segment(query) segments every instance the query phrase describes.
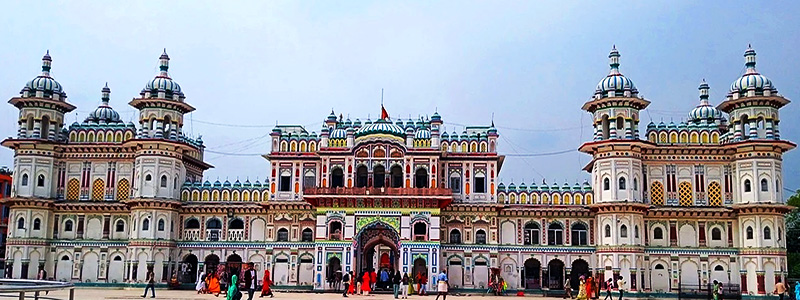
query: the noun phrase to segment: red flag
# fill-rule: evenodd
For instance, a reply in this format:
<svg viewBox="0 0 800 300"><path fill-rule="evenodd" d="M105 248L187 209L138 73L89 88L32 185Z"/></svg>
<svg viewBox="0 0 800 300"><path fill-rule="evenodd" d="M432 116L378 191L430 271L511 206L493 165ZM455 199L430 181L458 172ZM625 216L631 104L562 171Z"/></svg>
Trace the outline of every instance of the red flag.
<svg viewBox="0 0 800 300"><path fill-rule="evenodd" d="M385 109L383 105L381 107L381 119L385 120L389 120L389 115L387 111Z"/></svg>

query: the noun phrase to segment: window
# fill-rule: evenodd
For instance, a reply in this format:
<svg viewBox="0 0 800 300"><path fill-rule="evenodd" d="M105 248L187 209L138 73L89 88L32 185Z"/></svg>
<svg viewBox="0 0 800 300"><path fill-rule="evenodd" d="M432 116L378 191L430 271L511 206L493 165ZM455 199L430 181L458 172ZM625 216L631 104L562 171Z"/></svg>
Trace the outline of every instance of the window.
<svg viewBox="0 0 800 300"><path fill-rule="evenodd" d="M659 270L663 270L664 268L665 267L661 264L657 264L654 269Z"/></svg>
<svg viewBox="0 0 800 300"><path fill-rule="evenodd" d="M610 190L610 182L609 178L604 178L603 183L603 190Z"/></svg>
<svg viewBox="0 0 800 300"><path fill-rule="evenodd" d="M427 188L428 186L428 173L426 169L422 168L418 168L415 173L415 187L418 188Z"/></svg>
<svg viewBox="0 0 800 300"><path fill-rule="evenodd" d="M356 187L367 187L368 175L367 167L363 165L362 165L357 168L356 173Z"/></svg>
<svg viewBox="0 0 800 300"><path fill-rule="evenodd" d="M384 167L380 165L379 166L375 166L373 169L373 187L380 188L381 188L385 187L386 179L386 172Z"/></svg>
<svg viewBox="0 0 800 300"><path fill-rule="evenodd" d="M313 240L313 231L309 228L307 228L302 231L302 241L305 242L312 242Z"/></svg>
<svg viewBox="0 0 800 300"><path fill-rule="evenodd" d="M145 181L146 181L148 182L152 180L152 176L149 174L148 173L145 177Z"/></svg>
<svg viewBox="0 0 800 300"><path fill-rule="evenodd" d="M588 232L586 227L587 226L581 223L577 223L572 226L571 233L572 245L587 245L587 236Z"/></svg>
<svg viewBox="0 0 800 300"><path fill-rule="evenodd" d="M768 181L765 179L761 179L760 184L760 188L762 192L767 192L768 190Z"/></svg>
<svg viewBox="0 0 800 300"><path fill-rule="evenodd" d="M427 224L423 222L415 222L413 228L414 240L418 241L422 241L426 240L427 226Z"/></svg>
<svg viewBox="0 0 800 300"><path fill-rule="evenodd" d="M185 225L185 229L198 229L200 228L200 224L198 220L193 218L188 220L187 220Z"/></svg>
<svg viewBox="0 0 800 300"><path fill-rule="evenodd" d="M281 170L279 181L280 189L278 190L285 192L291 191L291 171L289 170L283 169L285 170Z"/></svg>
<svg viewBox="0 0 800 300"><path fill-rule="evenodd" d="M207 223L207 228L210 229L221 229L222 227L222 223L219 219L215 218L211 218ZM198 227L199 229L199 226Z"/></svg>
<svg viewBox="0 0 800 300"><path fill-rule="evenodd" d="M620 177L618 181L618 188L621 190L625 190L626 188L626 181L625 177Z"/></svg>
<svg viewBox="0 0 800 300"><path fill-rule="evenodd" d="M453 193L461 193L461 177L459 173L452 173L450 177L449 183L449 187L450 187Z"/></svg>
<svg viewBox="0 0 800 300"><path fill-rule="evenodd" d="M628 236L628 231L627 226L623 224L623 225L620 226L620 237L625 238L629 237Z"/></svg>
<svg viewBox="0 0 800 300"><path fill-rule="evenodd" d="M633 180L633 189L634 191L638 191L638 180L639 179L635 178Z"/></svg>
<svg viewBox="0 0 800 300"><path fill-rule="evenodd" d="M771 240L771 230L769 226L765 226L763 230L764 239L767 240Z"/></svg>
<svg viewBox="0 0 800 300"><path fill-rule="evenodd" d="M115 232L123 232L125 231L125 227L124 222L123 220L118 220L116 223L115 228Z"/></svg>
<svg viewBox="0 0 800 300"><path fill-rule="evenodd" d="M653 235L653 239L655 240L659 240L663 239L663 231L661 227L656 227L654 230Z"/></svg>
<svg viewBox="0 0 800 300"><path fill-rule="evenodd" d="M485 193L486 191L486 178L484 173L476 173L474 180L474 193Z"/></svg>
<svg viewBox="0 0 800 300"><path fill-rule="evenodd" d="M398 188L403 187L403 174L402 167L396 165L391 168L391 183L393 188Z"/></svg>
<svg viewBox="0 0 800 300"><path fill-rule="evenodd" d="M316 187L316 181L314 171L310 170L307 170L304 175L303 183L303 187L306 188L311 188Z"/></svg>
<svg viewBox="0 0 800 300"><path fill-rule="evenodd" d="M714 241L721 241L722 239L721 235L721 231L718 227L714 227L711 232L711 239Z"/></svg>
<svg viewBox="0 0 800 300"><path fill-rule="evenodd" d="M159 219L158 223L157 224L157 230L160 231L164 231L165 229L165 223L164 219Z"/></svg>
<svg viewBox="0 0 800 300"><path fill-rule="evenodd" d="M486 244L486 232L482 229L481 229L476 232L475 244Z"/></svg>
<svg viewBox="0 0 800 300"><path fill-rule="evenodd" d="M563 245L563 228L561 224L557 223L553 223L548 226L548 245Z"/></svg>
<svg viewBox="0 0 800 300"><path fill-rule="evenodd" d="M604 237L608 237L607 238L611 237L611 226L607 224L604 228Z"/></svg>
<svg viewBox="0 0 800 300"><path fill-rule="evenodd" d="M165 188L167 187L167 177L166 175L162 175L160 181L160 187Z"/></svg>
<svg viewBox="0 0 800 300"><path fill-rule="evenodd" d="M33 230L40 230L41 228L41 220L39 218L35 218L33 224Z"/></svg>
<svg viewBox="0 0 800 300"><path fill-rule="evenodd" d="M718 265L714 267L714 271L724 271L724 267L720 265Z"/></svg>
<svg viewBox="0 0 800 300"><path fill-rule="evenodd" d="M243 230L244 228L244 223L242 219L236 218L237 219L233 219L230 223L230 225L229 229L234 230Z"/></svg>
<svg viewBox="0 0 800 300"><path fill-rule="evenodd" d="M145 218L142 223L141 231L148 231L150 223L149 218Z"/></svg>
<svg viewBox="0 0 800 300"><path fill-rule="evenodd" d="M753 239L753 234L754 236L753 230L754 229L750 226L749 225L746 229L746 239L750 240Z"/></svg>
<svg viewBox="0 0 800 300"><path fill-rule="evenodd" d="M27 186L28 184L28 176L27 174L23 174L22 177L21 182L21 186Z"/></svg>
<svg viewBox="0 0 800 300"><path fill-rule="evenodd" d="M639 229L638 225L635 225L634 230L634 238L638 239L639 237Z"/></svg>
<svg viewBox="0 0 800 300"><path fill-rule="evenodd" d="M17 229L25 229L25 219L22 217L20 217L17 221Z"/></svg>
<svg viewBox="0 0 800 300"><path fill-rule="evenodd" d="M534 222L527 222L524 228L524 245L538 245L540 240L540 228L538 224Z"/></svg>
<svg viewBox="0 0 800 300"><path fill-rule="evenodd" d="M343 171L342 169L337 167L332 170L331 175L331 187L344 187L344 180Z"/></svg>
<svg viewBox="0 0 800 300"><path fill-rule="evenodd" d="M341 240L342 228L342 223L338 221L333 221L329 223L329 227L328 231L329 235L329 240Z"/></svg>
<svg viewBox="0 0 800 300"><path fill-rule="evenodd" d="M278 230L277 235L277 241L280 242L287 242L288 240L288 229L284 228L282 228Z"/></svg>
<svg viewBox="0 0 800 300"><path fill-rule="evenodd" d="M749 179L746 179L744 182L744 192L751 192L751 183Z"/></svg>
<svg viewBox="0 0 800 300"><path fill-rule="evenodd" d="M37 187L44 187L45 185L45 176L41 174L37 176Z"/></svg>
<svg viewBox="0 0 800 300"><path fill-rule="evenodd" d="M454 244L461 244L461 232L457 229L452 229L450 232L449 239L449 243Z"/></svg>
<svg viewBox="0 0 800 300"><path fill-rule="evenodd" d="M69 232L73 231L73 221L71 220L66 220L64 224L64 230L65 232Z"/></svg>

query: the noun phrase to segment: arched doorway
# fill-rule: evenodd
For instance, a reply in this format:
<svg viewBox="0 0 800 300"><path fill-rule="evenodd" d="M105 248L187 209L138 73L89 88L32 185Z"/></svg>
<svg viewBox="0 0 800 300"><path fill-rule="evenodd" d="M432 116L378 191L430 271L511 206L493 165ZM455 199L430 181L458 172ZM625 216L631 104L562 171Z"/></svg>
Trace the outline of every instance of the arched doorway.
<svg viewBox="0 0 800 300"><path fill-rule="evenodd" d="M235 274L240 278L243 278L241 273L242 263L242 258L238 254L234 253L227 257L226 262L226 267L228 275L228 282L230 282L230 277Z"/></svg>
<svg viewBox="0 0 800 300"><path fill-rule="evenodd" d="M373 186L377 188L381 188L386 186L386 173L385 169L382 165L378 165L373 168Z"/></svg>
<svg viewBox="0 0 800 300"><path fill-rule="evenodd" d="M572 286L575 287L579 284L579 276L583 276L587 278L591 276L588 263L582 259L577 259L573 261L569 276L570 276L570 281Z"/></svg>
<svg viewBox="0 0 800 300"><path fill-rule="evenodd" d="M381 222L376 222L362 228L359 232L356 238L359 246L356 249L357 267L355 270L358 277L366 271L374 271L378 274L385 270L390 273L399 267L399 253L398 248L399 240L399 236L396 230L388 224ZM377 286L385 286L384 282Z"/></svg>
<svg viewBox="0 0 800 300"><path fill-rule="evenodd" d="M190 254L185 257L183 262L180 267L181 277L180 281L186 283L192 283L196 282L197 278L197 270L198 258L194 254Z"/></svg>
<svg viewBox="0 0 800 300"><path fill-rule="evenodd" d="M329 289L338 290L338 284L341 280L341 276L343 276L342 272L341 261L339 257L335 256L331 256L328 260L326 267L326 279Z"/></svg>
<svg viewBox="0 0 800 300"><path fill-rule="evenodd" d="M524 264L523 275L525 287L527 289L541 289L541 265L538 260L533 258L528 258Z"/></svg>
<svg viewBox="0 0 800 300"><path fill-rule="evenodd" d="M426 259L422 257L419 257L414 260L412 274L416 282L417 275L420 274L427 274L427 264Z"/></svg>
<svg viewBox="0 0 800 300"><path fill-rule="evenodd" d="M548 282L547 286L551 289L563 289L564 279L564 264L561 260L553 259L548 265L548 277L547 275Z"/></svg>
<svg viewBox="0 0 800 300"><path fill-rule="evenodd" d="M214 254L211 254L207 256L206 257L204 261L205 269L206 274L207 273L216 272L218 266L220 262L220 257Z"/></svg>
<svg viewBox="0 0 800 300"><path fill-rule="evenodd" d="M395 188L399 188L403 187L403 174L402 167L398 165L393 165L390 170L391 176L391 187Z"/></svg>

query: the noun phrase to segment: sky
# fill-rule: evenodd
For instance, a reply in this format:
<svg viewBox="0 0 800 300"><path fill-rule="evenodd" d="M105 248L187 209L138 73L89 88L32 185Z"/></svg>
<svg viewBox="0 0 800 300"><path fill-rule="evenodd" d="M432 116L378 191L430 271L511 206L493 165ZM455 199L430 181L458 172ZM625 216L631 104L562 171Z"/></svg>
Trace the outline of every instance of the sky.
<svg viewBox="0 0 800 300"><path fill-rule="evenodd" d="M584 181L590 175L582 169L591 159L576 149L591 138L591 116L579 108L592 96L596 85L608 72L608 54L613 44L621 53L621 70L652 103L641 115L642 132L650 121L680 122L699 101L697 88L702 78L710 84L712 105L722 102L731 83L744 72L743 52L750 43L758 54L757 70L771 79L780 93L790 99L800 99L800 17L800 1L742 2L712 1L452 1L125 1L121 2L69 1L54 2L4 1L0 6L0 98L17 96L26 82L40 73L41 57L49 49L53 60L52 75L64 86L69 102L79 107L66 120L81 121L100 103L100 91L106 81L111 89L111 104L126 122L136 118L136 111L127 104L157 72L159 55L165 47L170 57L170 73L197 110L185 117L184 133L202 137L207 147L205 159L215 167L205 173L208 180L265 179L270 169L266 160L258 155L269 152L269 132L275 124L300 124L316 132L332 109L354 120L379 117L382 88L385 107L393 118L428 116L438 111L448 132L463 130L463 125L489 125L493 118L501 136L497 150L507 156L499 177L506 183ZM800 102L781 108L781 134L784 139L800 142ZM800 189L800 149L784 155L785 188ZM16 136L17 108L0 104L0 138ZM13 151L0 148L0 165L13 165Z"/></svg>

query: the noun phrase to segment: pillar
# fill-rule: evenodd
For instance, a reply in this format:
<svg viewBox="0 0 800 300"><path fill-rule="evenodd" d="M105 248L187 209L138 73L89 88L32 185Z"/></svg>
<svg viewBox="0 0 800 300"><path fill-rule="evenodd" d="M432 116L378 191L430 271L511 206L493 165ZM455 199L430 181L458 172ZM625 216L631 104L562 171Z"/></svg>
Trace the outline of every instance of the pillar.
<svg viewBox="0 0 800 300"><path fill-rule="evenodd" d="M630 281L631 282L630 287L630 291L636 291L637 289L637 270L635 269L631 269L630 272L631 276Z"/></svg>
<svg viewBox="0 0 800 300"><path fill-rule="evenodd" d="M748 294L748 288L747 279L747 275L745 270L741 270L740 273L740 279L741 293L744 294Z"/></svg>
<svg viewBox="0 0 800 300"><path fill-rule="evenodd" d="M758 293L759 295L763 295L766 294L765 285L765 274L763 271L759 271L758 273L757 271L757 285Z"/></svg>

